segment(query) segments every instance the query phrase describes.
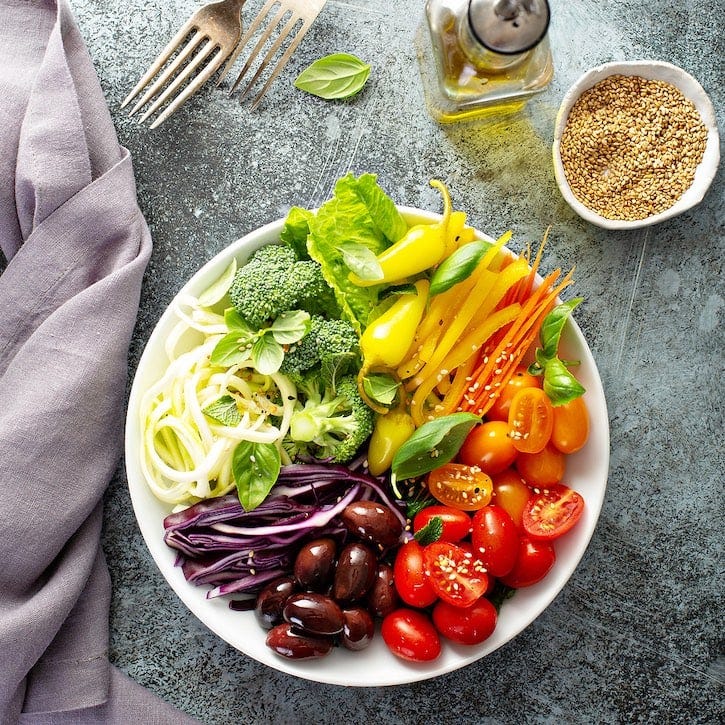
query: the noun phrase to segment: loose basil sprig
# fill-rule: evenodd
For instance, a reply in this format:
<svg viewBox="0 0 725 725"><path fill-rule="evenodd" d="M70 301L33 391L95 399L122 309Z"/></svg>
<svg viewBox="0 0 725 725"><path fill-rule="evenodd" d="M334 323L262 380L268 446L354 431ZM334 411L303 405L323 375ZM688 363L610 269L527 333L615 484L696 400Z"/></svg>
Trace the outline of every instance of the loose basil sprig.
<svg viewBox="0 0 725 725"><path fill-rule="evenodd" d="M456 250L440 264L432 275L430 287L430 296L444 292L470 276L476 268L483 257L492 245L488 242L478 240L464 244Z"/></svg>
<svg viewBox="0 0 725 725"><path fill-rule="evenodd" d="M541 347L535 351L535 360L528 368L529 373L535 375L543 375L543 389L554 406L564 405L585 393L585 389L568 369L568 365L576 365L579 361L562 361L558 356L558 348L562 332L567 320L573 309L582 302L582 298L576 298L556 306L544 319L540 332Z"/></svg>
<svg viewBox="0 0 725 725"><path fill-rule="evenodd" d="M284 358L284 345L289 345L299 341L310 330L311 320L309 313L302 311L292 311L283 313L275 319L270 327L256 330L252 327L231 307L225 313L225 322L229 331L217 344L211 354L211 360L213 364L227 367L250 359L258 371L265 375L270 375L278 371Z"/></svg>
<svg viewBox="0 0 725 725"><path fill-rule="evenodd" d="M236 484L239 499L245 511L251 511L264 501L277 480L281 465L280 451L273 443L261 443L246 441L241 441L234 449L232 460L232 469Z"/></svg>
<svg viewBox="0 0 725 725"><path fill-rule="evenodd" d="M298 75L294 83L297 88L327 100L342 99L348 98L361 90L369 77L371 67L354 55L345 53L337 53L326 56L315 61Z"/></svg>
<svg viewBox="0 0 725 725"><path fill-rule="evenodd" d="M472 413L458 412L428 421L419 427L397 451L391 465L391 484L396 495L401 498L396 488L396 481L419 477L452 460L458 452L468 434L475 425L480 422L480 418Z"/></svg>

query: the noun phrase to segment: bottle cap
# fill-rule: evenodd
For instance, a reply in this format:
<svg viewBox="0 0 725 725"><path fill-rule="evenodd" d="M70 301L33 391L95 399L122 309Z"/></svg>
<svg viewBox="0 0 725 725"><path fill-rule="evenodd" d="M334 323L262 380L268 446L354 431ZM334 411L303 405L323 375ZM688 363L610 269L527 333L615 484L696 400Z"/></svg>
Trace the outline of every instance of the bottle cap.
<svg viewBox="0 0 725 725"><path fill-rule="evenodd" d="M547 0L469 0L468 17L470 28L473 35L482 45L492 52L507 55L519 54L536 46L546 34L550 18L550 10Z"/></svg>

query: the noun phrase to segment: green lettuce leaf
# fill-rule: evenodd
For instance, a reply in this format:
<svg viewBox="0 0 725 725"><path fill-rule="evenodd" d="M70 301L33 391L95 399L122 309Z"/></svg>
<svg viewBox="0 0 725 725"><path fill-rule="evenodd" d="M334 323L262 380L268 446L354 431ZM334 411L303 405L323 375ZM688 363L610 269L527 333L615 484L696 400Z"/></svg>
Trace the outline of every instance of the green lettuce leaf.
<svg viewBox="0 0 725 725"><path fill-rule="evenodd" d="M363 174L357 179L350 173L337 182L333 198L324 204L315 215L309 218L309 233L307 247L310 256L321 265L325 279L333 289L343 314L355 327L359 334L366 325L371 312L377 305L381 286L359 287L349 281L350 270L341 250L351 243L367 247L376 256L403 235L407 229L407 225L392 201L377 184L377 177L372 174Z"/></svg>
<svg viewBox="0 0 725 725"><path fill-rule="evenodd" d="M300 260L308 259L309 255L307 249L307 240L309 233L309 221L313 213L300 207L292 207L288 213L280 238L283 243L292 248Z"/></svg>

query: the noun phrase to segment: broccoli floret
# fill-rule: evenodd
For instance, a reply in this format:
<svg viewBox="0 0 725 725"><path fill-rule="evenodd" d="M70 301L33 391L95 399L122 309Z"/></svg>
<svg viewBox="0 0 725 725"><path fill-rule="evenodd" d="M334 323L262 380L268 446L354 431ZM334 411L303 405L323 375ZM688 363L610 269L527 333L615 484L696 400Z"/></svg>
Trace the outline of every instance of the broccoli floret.
<svg viewBox="0 0 725 725"><path fill-rule="evenodd" d="M374 413L364 402L359 394L355 378L351 375L341 378L334 391L330 388L323 388L317 376L299 379L298 392L304 399L304 403L299 403L291 418L289 435L295 455L304 457L309 456L320 459L330 459L340 464L353 460L358 450L371 434L374 426Z"/></svg>
<svg viewBox="0 0 725 725"><path fill-rule="evenodd" d="M331 303L333 312L336 308L333 294L323 277L321 267L316 262L308 260L300 261L291 248L283 245L267 245L254 252L248 261L237 271L229 291L230 298L238 313L253 327L260 329L266 326L284 312L300 309L315 313Z"/></svg>
<svg viewBox="0 0 725 725"><path fill-rule="evenodd" d="M317 315L312 315L310 330L299 342L289 347L285 354L281 369L283 373L305 372L324 360L339 355L356 352L358 348L358 339L357 334L352 324L345 320L337 319L327 319Z"/></svg>

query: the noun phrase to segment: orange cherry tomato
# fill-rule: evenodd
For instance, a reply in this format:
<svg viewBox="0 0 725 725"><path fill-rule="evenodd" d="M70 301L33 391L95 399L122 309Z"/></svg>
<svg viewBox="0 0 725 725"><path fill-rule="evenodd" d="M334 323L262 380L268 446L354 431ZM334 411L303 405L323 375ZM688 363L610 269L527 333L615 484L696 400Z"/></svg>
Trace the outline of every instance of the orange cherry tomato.
<svg viewBox="0 0 725 725"><path fill-rule="evenodd" d="M509 425L501 421L487 421L474 427L466 438L458 454L458 460L470 466L476 466L489 475L493 475L506 469L512 464L518 453L509 435Z"/></svg>
<svg viewBox="0 0 725 725"><path fill-rule="evenodd" d="M478 468L459 463L448 463L428 473L427 483L430 493L441 503L465 511L478 510L490 502L492 491L492 482L490 477Z"/></svg>
<svg viewBox="0 0 725 725"><path fill-rule="evenodd" d="M589 414L584 400L581 396L565 404L554 407L553 427L551 437L551 443L560 451L567 454L580 450L585 444L589 435Z"/></svg>
<svg viewBox="0 0 725 725"><path fill-rule="evenodd" d="M493 487L491 502L506 510L520 531L523 527L523 512L527 503L532 496L532 492L518 472L514 468L510 468L505 471L492 477Z"/></svg>
<svg viewBox="0 0 725 725"><path fill-rule="evenodd" d="M515 467L527 484L533 487L542 487L552 485L560 482L564 476L566 456L548 443L539 453L520 453L515 462Z"/></svg>
<svg viewBox="0 0 725 725"><path fill-rule="evenodd" d="M554 409L546 393L541 388L523 388L516 393L511 402L508 421L509 435L513 447L520 452L529 453L537 453L545 447L551 437L554 421Z"/></svg>
<svg viewBox="0 0 725 725"><path fill-rule="evenodd" d="M508 382L499 392L499 394L494 403L486 414L486 418L490 420L495 420L508 421L509 409L514 395L520 390L524 388L542 388L542 380L541 376L535 376L528 373L527 366L521 364L516 370Z"/></svg>

